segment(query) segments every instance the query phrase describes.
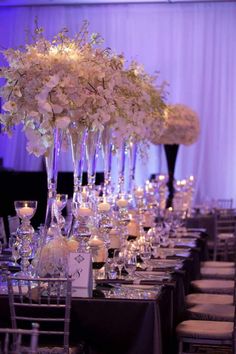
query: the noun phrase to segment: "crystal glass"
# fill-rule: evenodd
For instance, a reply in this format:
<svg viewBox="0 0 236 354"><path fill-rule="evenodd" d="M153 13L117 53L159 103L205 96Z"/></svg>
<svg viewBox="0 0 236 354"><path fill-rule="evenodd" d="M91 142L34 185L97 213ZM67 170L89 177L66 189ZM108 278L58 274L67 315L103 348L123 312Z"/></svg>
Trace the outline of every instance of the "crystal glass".
<svg viewBox="0 0 236 354"><path fill-rule="evenodd" d="M18 266L17 260L20 258L19 248L19 244L20 245L18 241L15 241L12 245L12 258L14 261L14 265L17 266Z"/></svg>
<svg viewBox="0 0 236 354"><path fill-rule="evenodd" d="M127 252L124 259L124 266L126 271L128 272L129 278L130 279L132 280L134 277L134 273L136 269L137 262L137 258L135 254L132 252Z"/></svg>
<svg viewBox="0 0 236 354"><path fill-rule="evenodd" d="M125 141L122 141L119 147L117 152L118 162L118 193L124 193L125 189L125 166L127 151L127 145Z"/></svg>
<svg viewBox="0 0 236 354"><path fill-rule="evenodd" d="M136 165L138 146L136 142L130 141L128 148L129 152L129 181L128 190L131 195L135 186L135 179Z"/></svg>
<svg viewBox="0 0 236 354"><path fill-rule="evenodd" d="M70 138L72 156L73 166L73 199L74 203L79 197L81 191L85 156L85 147L87 136L88 130L85 125L78 122L74 121L69 126L68 130ZM76 223L75 217L72 212L72 218L70 227L69 232L69 236L72 236L74 227Z"/></svg>
<svg viewBox="0 0 236 354"><path fill-rule="evenodd" d="M57 187L58 165L58 158L60 154L62 137L62 133L60 129L55 129L53 135L53 142L52 146L48 149L46 154L45 155L45 159L47 175L47 183L48 191L47 202L47 206L45 220L45 230L49 229L54 218L53 207L54 202L55 200Z"/></svg>
<svg viewBox="0 0 236 354"><path fill-rule="evenodd" d="M121 279L122 274L122 270L124 266L124 260L125 262L124 254L120 249L116 249L114 250L113 259L114 263L117 267L119 270L119 276Z"/></svg>
<svg viewBox="0 0 236 354"><path fill-rule="evenodd" d="M17 215L21 219L21 223L17 230L17 237L20 243L19 249L21 260L21 271L17 274L20 276L32 276L28 268L29 266L29 259L31 255L32 251L31 245L34 233L34 229L30 222L31 219L34 215L36 211L37 207L37 201L15 201L14 204Z"/></svg>
<svg viewBox="0 0 236 354"><path fill-rule="evenodd" d="M104 162L104 185L103 194L107 196L111 191L111 178L112 158L112 145L113 147L112 140L112 130L110 126L105 126L101 136L101 143L102 151Z"/></svg>
<svg viewBox="0 0 236 354"><path fill-rule="evenodd" d="M149 267L148 266L148 260L150 260L152 255L152 249L150 244L148 243L144 243L146 244L141 245L140 250L140 256L142 260L144 263L145 268Z"/></svg>
<svg viewBox="0 0 236 354"><path fill-rule="evenodd" d="M72 238L78 242L79 244L79 250L85 252L88 250L88 242L90 238L91 234L91 229L94 217L94 214L91 203L88 201L84 201L82 196L80 194L80 198L76 202L72 202L72 212L74 216L75 220L70 238Z"/></svg>
<svg viewBox="0 0 236 354"><path fill-rule="evenodd" d="M55 211L57 223L60 229L62 230L65 225L65 219L62 214L62 211L65 207L67 203L68 197L68 195L66 194L56 194L55 203Z"/></svg>
<svg viewBox="0 0 236 354"><path fill-rule="evenodd" d="M91 192L94 188L95 184L96 172L96 165L100 143L100 131L98 130L89 130L88 133L86 143L86 155L87 163L88 183L88 187Z"/></svg>

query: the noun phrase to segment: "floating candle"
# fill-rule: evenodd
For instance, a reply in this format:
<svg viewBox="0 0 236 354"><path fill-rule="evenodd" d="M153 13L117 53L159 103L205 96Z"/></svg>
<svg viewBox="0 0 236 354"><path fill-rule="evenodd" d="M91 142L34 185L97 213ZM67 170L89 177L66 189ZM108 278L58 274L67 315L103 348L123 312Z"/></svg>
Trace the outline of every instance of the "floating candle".
<svg viewBox="0 0 236 354"><path fill-rule="evenodd" d="M123 198L119 199L116 201L117 206L121 208L123 208L127 206L128 204L128 200L127 200Z"/></svg>
<svg viewBox="0 0 236 354"><path fill-rule="evenodd" d="M34 212L34 208L28 207L27 205L23 207L18 209L17 212L18 216L21 218L27 217L31 217L32 216Z"/></svg>
<svg viewBox="0 0 236 354"><path fill-rule="evenodd" d="M138 198L142 198L144 196L144 192L143 188L139 187L138 186L137 190L134 191L134 196Z"/></svg>
<svg viewBox="0 0 236 354"><path fill-rule="evenodd" d="M93 213L91 209L90 208L81 206L78 210L78 216L91 216Z"/></svg>
<svg viewBox="0 0 236 354"><path fill-rule="evenodd" d="M104 201L104 202L99 203L98 206L98 211L101 212L105 211L109 211L111 207L109 203Z"/></svg>

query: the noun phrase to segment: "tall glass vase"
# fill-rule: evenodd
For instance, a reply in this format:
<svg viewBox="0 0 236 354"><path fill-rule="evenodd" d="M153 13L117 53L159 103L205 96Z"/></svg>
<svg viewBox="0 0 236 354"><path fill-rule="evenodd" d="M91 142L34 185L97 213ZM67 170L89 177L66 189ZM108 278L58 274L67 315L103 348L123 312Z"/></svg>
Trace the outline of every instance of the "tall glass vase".
<svg viewBox="0 0 236 354"><path fill-rule="evenodd" d="M96 175L96 164L97 160L100 141L100 131L98 130L88 130L87 138L86 143L86 151L87 167L88 183L88 187L90 192L94 190Z"/></svg>
<svg viewBox="0 0 236 354"><path fill-rule="evenodd" d="M123 194L125 191L125 167L127 151L127 144L125 140L122 140L117 150L118 166L118 194Z"/></svg>
<svg viewBox="0 0 236 354"><path fill-rule="evenodd" d="M58 212L56 200L57 188L58 164L58 159L60 154L62 138L62 131L59 129L55 129L53 136L53 143L45 156L46 167L47 173L48 193L46 214L45 221L45 225L42 231L41 237L42 237L41 243L36 253L36 256L34 260L35 264L36 274L40 276L57 277L63 277L67 274L68 256L68 250L65 238L61 235L61 231L58 222Z"/></svg>
<svg viewBox="0 0 236 354"><path fill-rule="evenodd" d="M58 166L58 159L60 154L62 137L62 133L60 129L56 128L55 127L53 135L53 143L51 147L47 151L45 156L45 160L47 175L47 185L48 191L47 200L47 204L45 220L45 227L47 231L50 227L54 218L54 208L55 200L57 192L57 188Z"/></svg>
<svg viewBox="0 0 236 354"><path fill-rule="evenodd" d="M69 126L69 130L71 146L73 166L73 200L75 201L77 198L78 192L80 191L82 183L83 169L84 165L85 145L88 131L87 130L86 126L83 125L76 122L74 122Z"/></svg>
<svg viewBox="0 0 236 354"><path fill-rule="evenodd" d="M103 193L105 196L110 194L111 192L111 178L112 158L112 131L111 127L107 126L106 125L101 135L101 143L103 156L104 162L104 188Z"/></svg>
<svg viewBox="0 0 236 354"><path fill-rule="evenodd" d="M136 165L138 146L136 142L130 141L129 146L129 183L128 190L130 194L132 194L135 186L135 177Z"/></svg>
<svg viewBox="0 0 236 354"><path fill-rule="evenodd" d="M80 197L82 182L83 172L85 153L85 147L87 136L88 131L86 126L77 122L72 122L69 127L68 131L69 131L71 147L73 166L73 198L72 211L69 228L68 229L68 234L70 237L77 234L78 223L75 216L76 212L73 208L77 208L78 202L80 201Z"/></svg>

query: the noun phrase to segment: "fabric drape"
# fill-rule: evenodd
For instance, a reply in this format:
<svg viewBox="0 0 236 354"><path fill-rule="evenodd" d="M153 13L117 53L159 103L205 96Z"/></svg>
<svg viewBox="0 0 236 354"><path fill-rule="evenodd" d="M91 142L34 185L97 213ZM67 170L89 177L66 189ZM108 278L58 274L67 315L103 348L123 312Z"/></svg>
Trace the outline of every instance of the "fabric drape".
<svg viewBox="0 0 236 354"><path fill-rule="evenodd" d="M210 3L187 3L161 4L161 3L89 5L0 7L0 48L16 47L26 42L25 28L33 29L36 15L40 26L44 27L46 35L50 38L66 25L72 34L78 31L84 18L89 20L91 32L99 32L105 39L104 45L110 47L117 53L123 52L128 60L134 59L141 63L149 73L159 70L159 82L164 79L169 83L167 100L171 103L182 103L189 106L198 113L201 121L201 135L199 141L191 146L181 146L178 157L175 174L176 178L184 178L190 175L195 175L197 180L196 191L196 201L200 202L207 198L236 197L236 165L233 160L236 147L235 133L236 129L236 104L234 99L236 95L236 2ZM42 160L28 155L25 149L25 140L21 128L17 128L14 137L10 140L5 136L0 136L0 157L3 157L5 167L20 170L42 170ZM144 182L152 173L163 172L167 169L164 163L160 172L158 146L151 146L148 160L137 162L137 184ZM59 170L72 171L71 153L67 152L61 158ZM101 157L97 170L103 169ZM5 61L1 58L1 65Z"/></svg>

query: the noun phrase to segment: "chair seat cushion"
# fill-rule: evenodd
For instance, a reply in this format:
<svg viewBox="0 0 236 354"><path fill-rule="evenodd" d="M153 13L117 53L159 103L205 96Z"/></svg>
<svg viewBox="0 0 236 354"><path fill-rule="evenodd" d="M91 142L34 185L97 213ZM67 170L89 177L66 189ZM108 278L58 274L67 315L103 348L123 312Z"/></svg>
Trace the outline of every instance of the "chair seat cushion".
<svg viewBox="0 0 236 354"><path fill-rule="evenodd" d="M187 311L189 318L196 320L202 320L221 321L234 321L234 318L235 306L231 305L219 304L200 304L189 308Z"/></svg>
<svg viewBox="0 0 236 354"><path fill-rule="evenodd" d="M234 262L220 261L203 261L205 262L201 262L201 268L203 267L207 267L214 268L212 267L219 268L233 268L235 267L235 263Z"/></svg>
<svg viewBox="0 0 236 354"><path fill-rule="evenodd" d="M233 294L234 290L234 281L232 280L221 280L215 279L217 280L211 279L199 279L201 280L197 280L191 281L191 285L194 291L206 293L226 294Z"/></svg>
<svg viewBox="0 0 236 354"><path fill-rule="evenodd" d="M228 268L210 267L201 267L200 272L202 277L204 278L223 279L234 279L235 271L235 269L233 268Z"/></svg>
<svg viewBox="0 0 236 354"><path fill-rule="evenodd" d="M223 241L225 240L229 240L234 238L235 237L233 233L219 233L217 236L218 239Z"/></svg>
<svg viewBox="0 0 236 354"><path fill-rule="evenodd" d="M178 336L185 337L201 338L212 339L232 339L234 322L213 321L188 320L182 322L177 326L176 331Z"/></svg>
<svg viewBox="0 0 236 354"><path fill-rule="evenodd" d="M233 305L234 301L233 295L219 294L197 293L193 293L195 294L189 294L185 297L185 301L187 306L191 306L201 304L218 304Z"/></svg>

